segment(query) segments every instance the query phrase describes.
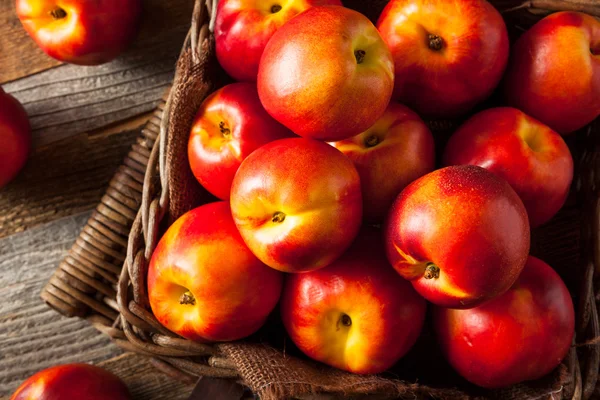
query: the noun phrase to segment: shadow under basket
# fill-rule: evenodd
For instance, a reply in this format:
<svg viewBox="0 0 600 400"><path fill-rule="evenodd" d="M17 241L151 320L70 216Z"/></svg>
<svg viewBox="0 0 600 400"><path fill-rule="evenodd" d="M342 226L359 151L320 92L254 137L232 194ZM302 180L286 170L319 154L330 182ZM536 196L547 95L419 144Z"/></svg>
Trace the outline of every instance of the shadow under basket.
<svg viewBox="0 0 600 400"><path fill-rule="evenodd" d="M164 372L191 384L201 376L233 379L245 385L263 400L295 398L314 393L328 393L358 397L365 394L379 398L492 399L581 399L600 398L597 386L600 352L598 341L600 330L597 307L600 258L600 122L596 121L578 133L566 137L576 163L576 174L568 203L551 222L533 232L531 253L549 262L561 275L572 293L577 313L575 338L569 354L556 370L542 379L499 390L485 390L471 385L458 376L443 360L428 326L411 352L390 371L376 376L353 375L309 360L300 353L286 336L277 317L277 310L261 330L250 338L232 343L200 344L181 338L158 323L149 306L146 284L148 264L161 233L179 216L195 207L215 200L194 179L187 161L187 140L195 113L206 96L230 80L215 61L212 28L216 11L216 0L197 1L192 17L192 25L181 52L172 89L166 103L158 108L113 179L105 195L65 259L60 265L42 293L44 301L63 314L87 319L124 349L149 356L149 361ZM595 0L536 0L526 1L490 1L502 12L513 39L539 19L553 11L574 10L600 16L600 4ZM374 22L387 1L346 0L344 5L361 11ZM439 149L460 121L429 121Z"/></svg>

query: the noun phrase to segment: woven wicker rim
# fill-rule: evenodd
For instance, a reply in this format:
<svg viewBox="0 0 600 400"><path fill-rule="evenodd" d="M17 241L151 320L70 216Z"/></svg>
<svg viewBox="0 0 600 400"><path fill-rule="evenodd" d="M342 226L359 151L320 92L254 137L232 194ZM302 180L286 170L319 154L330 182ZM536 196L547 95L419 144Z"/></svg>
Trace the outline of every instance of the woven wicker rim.
<svg viewBox="0 0 600 400"><path fill-rule="evenodd" d="M157 368L178 379L189 382L195 382L198 376L206 376L228 378L239 378L238 373L232 363L220 354L215 346L193 342L179 337L162 326L150 312L145 282L149 261L159 238L159 226L167 211L169 204L168 166L166 161L169 118L172 100L169 95L160 126L158 145L153 146L143 181L142 203L133 223L129 237L125 262L119 278L116 300L120 316L110 328L103 319L94 325L109 334L117 344L125 349L153 357L152 362ZM573 346L566 360L573 382L570 399L589 399L597 383L600 361L600 348L595 343L585 342ZM600 327L594 289L595 262L591 261L587 264L580 292L576 328L577 337L600 337ZM182 53L191 48L193 61L196 65L200 60L200 53L212 33L216 12L217 0L196 0L192 18L192 25L185 40ZM569 10L585 12L600 16L600 7L576 0L532 0L504 11L509 12L525 8L532 12ZM591 151L582 157L586 173L580 177L590 187L596 188L597 177L593 172L600 170L600 161ZM600 249L598 234L600 230L600 200L594 192L587 201L595 217L589 241L594 241L593 249ZM497 0L492 2L501 9L503 3L511 5L510 1ZM596 262L600 261L600 254L593 254L590 258ZM577 348L584 350L583 360L579 360Z"/></svg>

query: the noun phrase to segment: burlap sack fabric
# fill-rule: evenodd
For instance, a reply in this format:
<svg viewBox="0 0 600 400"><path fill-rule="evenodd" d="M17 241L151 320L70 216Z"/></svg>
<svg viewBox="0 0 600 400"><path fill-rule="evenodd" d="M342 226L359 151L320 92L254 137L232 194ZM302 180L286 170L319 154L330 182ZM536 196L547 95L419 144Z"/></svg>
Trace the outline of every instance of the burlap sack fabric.
<svg viewBox="0 0 600 400"><path fill-rule="evenodd" d="M561 392L569 389L570 375L564 365L542 380L498 391L487 391L438 387L406 382L399 379L379 376L360 376L337 370L309 360L286 354L266 343L254 341L219 344L219 350L232 361L247 386L263 400L288 399L312 393L333 393L358 396L366 394L382 396L376 398L399 398L403 399L430 398L450 400L469 399L535 399L560 398ZM194 180L187 158L187 145L189 133L195 114L205 97L222 82L214 54L214 43L210 41L205 44L200 63L193 63L191 49L183 53L178 63L170 114L167 158L169 183L169 223L187 211L211 200L211 196ZM373 19L378 15L386 1L380 0L365 9L358 1L349 1L350 5L360 9ZM443 363L441 357L436 360ZM436 379L431 380L435 386Z"/></svg>
<svg viewBox="0 0 600 400"><path fill-rule="evenodd" d="M211 196L195 179L189 165L187 153L189 134L195 115L201 104L208 95L217 84L215 72L216 68L214 56L214 42L211 35L210 40L205 43L203 52L197 56L201 57L199 63L194 62L191 48L183 52L177 64L177 71L173 85L169 123L169 134L166 160L169 170L169 224L196 205L210 201Z"/></svg>

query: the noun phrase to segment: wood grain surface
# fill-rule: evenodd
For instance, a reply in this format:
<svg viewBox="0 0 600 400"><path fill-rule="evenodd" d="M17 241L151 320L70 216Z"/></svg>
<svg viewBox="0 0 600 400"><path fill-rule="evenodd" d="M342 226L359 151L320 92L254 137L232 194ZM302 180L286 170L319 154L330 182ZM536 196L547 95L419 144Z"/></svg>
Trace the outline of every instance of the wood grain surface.
<svg viewBox="0 0 600 400"><path fill-rule="evenodd" d="M43 52L28 35L23 28L15 13L15 0L0 0L0 51L2 55L0 58L0 84L12 80L50 68L61 64L60 62L51 58L46 56Z"/></svg>
<svg viewBox="0 0 600 400"><path fill-rule="evenodd" d="M99 363L100 366L114 373L125 381L132 395L134 400L186 400L192 391L192 387L181 383L166 376L153 367L144 357L131 353L126 353L112 359Z"/></svg>
<svg viewBox="0 0 600 400"><path fill-rule="evenodd" d="M129 49L114 61L100 66L83 66L64 64L48 63L49 57L29 48L32 41L23 30L14 12L14 0L0 0L0 19L0 33L0 49L2 53L0 68L0 80L5 91L12 94L24 104L31 122L34 147L45 145L69 136L98 129L152 111L172 80L176 60L189 27L193 0L175 0L166 2L161 0L144 0L143 22L140 33ZM17 77L21 79L5 83ZM3 30L9 30L4 37ZM22 66L23 62L32 67Z"/></svg>
<svg viewBox="0 0 600 400"><path fill-rule="evenodd" d="M120 350L104 335L91 326L87 321L75 318L65 318L47 307L39 298L39 293L89 217L89 212L56 221L20 234L13 235L0 241L0 325L0 397L9 395L26 378L39 370L58 364L74 362L88 362L97 363L122 354ZM160 374L143 357L130 355L101 364L124 379L135 395L134 399L182 399L191 392L191 388Z"/></svg>
<svg viewBox="0 0 600 400"><path fill-rule="evenodd" d="M25 45L21 50L25 57L33 57L42 71L5 84L3 88L21 101L27 110L33 129L34 149L27 166L17 179L0 192L0 238L42 223L93 208L102 196L104 189L135 138L134 130L145 122L171 84L175 63L188 28L193 0L176 0L172 1L146 0L142 29L136 41L126 53L111 63L94 67L85 67L65 64L51 68L44 67L45 54L32 51ZM0 25L0 50L11 46L10 35L17 35L14 30L22 31L12 9L14 1L0 0L1 19L11 18L12 24ZM16 51L2 53L2 61L19 69L20 53ZM11 78L4 74L5 68L0 64L0 82ZM2 37L2 30L10 28L10 34Z"/></svg>
<svg viewBox="0 0 600 400"><path fill-rule="evenodd" d="M13 235L0 241L0 323L0 395L6 395L13 391L21 381L38 370L57 364L72 362L98 362L119 355L120 351L109 340L84 320L64 318L46 306L39 298L39 292L51 275L60 259L64 256L89 216L89 212L57 221L21 234Z"/></svg>
<svg viewBox="0 0 600 400"><path fill-rule="evenodd" d="M124 57L120 57L117 64L132 54L143 54L151 57L155 52L178 51L189 26L193 4L193 0L143 0L142 22L139 33ZM0 0L0 50L3 54L0 58L0 84L28 76L61 65L62 63L47 56L26 33L16 15L15 8L15 0Z"/></svg>
<svg viewBox="0 0 600 400"><path fill-rule="evenodd" d="M94 135L80 134L60 141L54 144L36 149L30 158L25 168L16 180L0 191L0 238L24 230L32 226L93 208L100 200L108 183L139 133L139 129L124 132Z"/></svg>
<svg viewBox="0 0 600 400"><path fill-rule="evenodd" d="M4 85L4 89L21 101L27 111L31 124L34 147L39 147L79 133L91 131L153 110L172 81L178 50L175 48L149 54L141 53L132 53L114 62L96 67L86 67L65 65Z"/></svg>
<svg viewBox="0 0 600 400"><path fill-rule="evenodd" d="M14 0L0 0L0 82L5 90L23 102L33 125L34 147L29 162L17 179L0 191L0 331L0 399L6 399L21 382L33 373L56 364L72 362L89 362L101 365L119 375L129 385L135 400L185 399L192 389L156 372L141 356L122 353L107 337L94 329L87 321L62 317L42 302L38 294L78 235L90 213L80 213L95 207L115 171L171 82L177 57L190 23L193 0L144 0L143 24L140 33L128 51L113 62L97 67L84 67L62 64L46 56L24 32L14 12Z"/></svg>

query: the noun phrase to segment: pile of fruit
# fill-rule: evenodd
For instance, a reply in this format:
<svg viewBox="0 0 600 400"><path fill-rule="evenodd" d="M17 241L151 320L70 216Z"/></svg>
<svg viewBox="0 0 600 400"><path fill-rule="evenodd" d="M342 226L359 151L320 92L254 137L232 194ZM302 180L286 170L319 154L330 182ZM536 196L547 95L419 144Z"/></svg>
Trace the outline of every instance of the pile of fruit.
<svg viewBox="0 0 600 400"><path fill-rule="evenodd" d="M198 181L221 201L200 206L179 218L165 233L153 254L148 273L148 294L153 313L164 326L186 338L203 342L239 340L257 331L279 302L283 324L297 348L313 359L356 374L379 373L393 366L413 345L422 331L428 301L440 347L451 365L468 380L482 387L496 388L538 378L552 371L569 351L574 333L574 308L569 292L556 272L543 261L529 256L530 229L549 221L565 203L573 177L573 160L562 136L588 124L600 114L600 21L582 13L562 12L545 17L519 39L510 52L507 29L499 12L485 0L391 0L375 25L358 12L342 7L338 0L314 0L277 4L220 0L215 31L217 57L227 73L240 82L222 87L203 102L193 123L188 146L189 165ZM508 106L475 113L453 134L443 153L443 168L436 169L434 137L421 118L461 118L486 99L500 86Z"/></svg>

